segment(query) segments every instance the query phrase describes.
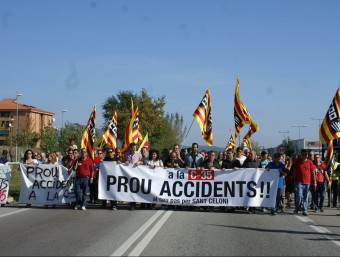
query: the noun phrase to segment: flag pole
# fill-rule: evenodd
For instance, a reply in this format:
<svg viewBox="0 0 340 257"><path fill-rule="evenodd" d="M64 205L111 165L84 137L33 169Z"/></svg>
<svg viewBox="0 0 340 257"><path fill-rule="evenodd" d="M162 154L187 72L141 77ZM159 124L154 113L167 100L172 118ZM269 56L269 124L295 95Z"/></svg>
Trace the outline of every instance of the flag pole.
<svg viewBox="0 0 340 257"><path fill-rule="evenodd" d="M183 148L185 140L186 140L189 133L194 122L195 118L193 118L193 120L186 135L181 146L181 150Z"/></svg>

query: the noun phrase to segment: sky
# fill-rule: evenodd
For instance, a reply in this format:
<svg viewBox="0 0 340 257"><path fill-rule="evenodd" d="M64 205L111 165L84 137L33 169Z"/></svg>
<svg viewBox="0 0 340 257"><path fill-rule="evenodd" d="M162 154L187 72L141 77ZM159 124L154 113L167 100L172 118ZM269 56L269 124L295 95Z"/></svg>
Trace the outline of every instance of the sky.
<svg viewBox="0 0 340 257"><path fill-rule="evenodd" d="M19 99L20 103L28 104L55 113L55 127L62 127L62 110L68 110L63 114L64 122L86 124L94 105L97 104L97 129L104 125L102 105L107 98L125 90L140 93L144 87L152 97L166 96L165 112L181 114L188 129L194 120L192 115L205 93L206 89L210 87L213 122L214 146L225 147L234 128L233 106L236 77L240 80L240 98L261 129L250 138L266 148L279 145L286 136L298 140L299 129L291 125L307 125L300 129L300 138L318 141L319 119L323 119L340 83L340 1L288 0L284 1L268 0L222 0L170 0L134 0L116 1L94 0L0 0L0 76L1 98L15 98L17 92L23 94ZM204 145L198 125L195 121L183 143L187 146L194 142ZM240 132L241 138L246 134L249 126L245 125Z"/></svg>

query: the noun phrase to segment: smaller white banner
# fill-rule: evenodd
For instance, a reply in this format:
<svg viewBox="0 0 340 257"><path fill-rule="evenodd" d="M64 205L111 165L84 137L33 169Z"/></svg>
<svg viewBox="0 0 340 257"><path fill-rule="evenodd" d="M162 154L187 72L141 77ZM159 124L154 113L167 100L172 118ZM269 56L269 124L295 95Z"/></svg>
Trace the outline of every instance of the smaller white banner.
<svg viewBox="0 0 340 257"><path fill-rule="evenodd" d="M0 204L6 204L8 196L10 180L10 172L11 170L9 166L0 166Z"/></svg>
<svg viewBox="0 0 340 257"><path fill-rule="evenodd" d="M141 165L140 166L121 164L118 165L111 162L101 162L99 174L99 199L135 202L151 203L158 204L188 205L205 206L238 206L261 207L274 207L277 193L279 172L275 170L254 169L222 170L168 169L159 168L151 169L150 167Z"/></svg>
<svg viewBox="0 0 340 257"><path fill-rule="evenodd" d="M69 176L67 168L66 168L61 165L35 165L33 166L20 164L21 172L20 194L19 199L19 203L43 205L48 205L70 203L75 201L74 186L74 170Z"/></svg>

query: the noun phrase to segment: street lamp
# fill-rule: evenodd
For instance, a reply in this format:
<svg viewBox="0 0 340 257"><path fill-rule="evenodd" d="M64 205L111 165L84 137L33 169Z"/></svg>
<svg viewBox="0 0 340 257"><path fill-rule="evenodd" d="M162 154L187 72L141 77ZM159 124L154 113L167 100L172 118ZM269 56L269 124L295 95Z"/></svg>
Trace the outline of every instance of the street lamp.
<svg viewBox="0 0 340 257"><path fill-rule="evenodd" d="M61 133L61 139L63 142L63 133L64 119L64 113L68 111L66 110L62 110L62 118Z"/></svg>
<svg viewBox="0 0 340 257"><path fill-rule="evenodd" d="M16 162L18 162L18 137L17 139L18 135L18 121L19 123L18 114L18 103L17 101L20 96L22 96L22 94L17 92L16 95L16 100L15 98L16 102Z"/></svg>
<svg viewBox="0 0 340 257"><path fill-rule="evenodd" d="M288 129L287 131L280 131L277 133L284 134L284 141L286 139L285 134L289 134L289 133Z"/></svg>
<svg viewBox="0 0 340 257"><path fill-rule="evenodd" d="M61 128L63 129L64 122L63 117L64 113L68 111L66 110L62 110L62 124Z"/></svg>
<svg viewBox="0 0 340 257"><path fill-rule="evenodd" d="M317 120L318 122L319 128L320 130L321 125L321 121L324 119L316 118L309 118L312 120ZM319 143L319 154L321 154L321 145L320 136L318 141Z"/></svg>
<svg viewBox="0 0 340 257"><path fill-rule="evenodd" d="M299 130L299 137L298 144L299 148L298 146L299 152L299 154L301 150L300 143L300 129L303 127L307 127L307 125L293 125L290 127L297 127Z"/></svg>

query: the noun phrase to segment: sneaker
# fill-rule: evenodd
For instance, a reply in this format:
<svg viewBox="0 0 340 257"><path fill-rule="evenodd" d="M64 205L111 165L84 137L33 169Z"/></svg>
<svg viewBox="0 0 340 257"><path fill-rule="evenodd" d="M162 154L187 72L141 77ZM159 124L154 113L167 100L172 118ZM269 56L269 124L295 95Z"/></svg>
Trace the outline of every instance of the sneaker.
<svg viewBox="0 0 340 257"><path fill-rule="evenodd" d="M304 217L305 216L308 216L308 213L307 212L303 212Z"/></svg>
<svg viewBox="0 0 340 257"><path fill-rule="evenodd" d="M87 207L83 206L80 208L85 211L87 209L85 208Z"/></svg>
<svg viewBox="0 0 340 257"><path fill-rule="evenodd" d="M77 205L73 208L76 210L78 210L80 207L80 205Z"/></svg>
<svg viewBox="0 0 340 257"><path fill-rule="evenodd" d="M294 214L298 214L298 210L296 208L294 211Z"/></svg>
<svg viewBox="0 0 340 257"><path fill-rule="evenodd" d="M261 212L265 212L264 213L269 211L265 208L261 208Z"/></svg>
<svg viewBox="0 0 340 257"><path fill-rule="evenodd" d="M112 209L110 210L116 211L117 210L116 206L114 206L110 208Z"/></svg>
<svg viewBox="0 0 340 257"><path fill-rule="evenodd" d="M276 214L277 216L277 212L273 211L271 211L271 215L275 216Z"/></svg>
<svg viewBox="0 0 340 257"><path fill-rule="evenodd" d="M320 208L320 212L324 212L323 208Z"/></svg>

